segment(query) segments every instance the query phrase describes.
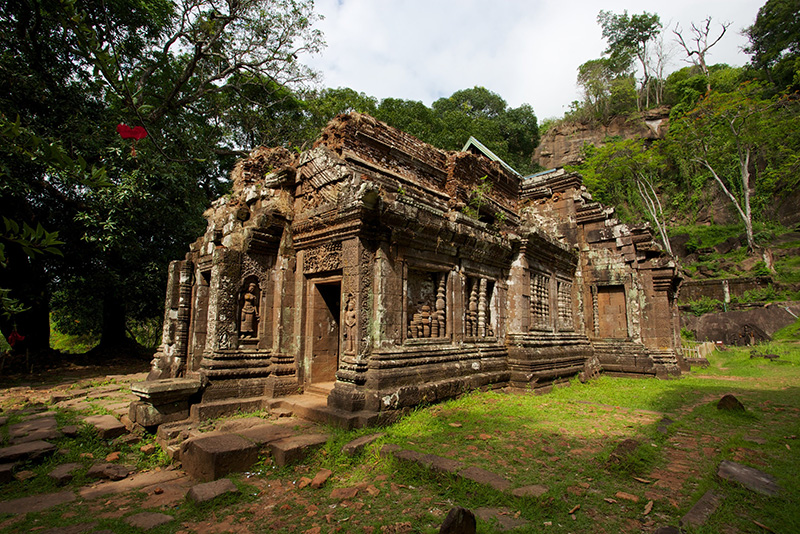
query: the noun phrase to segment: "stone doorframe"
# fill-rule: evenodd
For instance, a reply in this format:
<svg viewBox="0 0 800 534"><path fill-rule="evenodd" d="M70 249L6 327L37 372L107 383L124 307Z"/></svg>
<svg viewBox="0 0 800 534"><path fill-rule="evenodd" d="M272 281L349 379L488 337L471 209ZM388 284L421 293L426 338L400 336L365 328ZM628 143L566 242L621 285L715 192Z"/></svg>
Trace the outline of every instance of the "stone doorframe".
<svg viewBox="0 0 800 534"><path fill-rule="evenodd" d="M303 317L304 324L303 333L304 342L302 351L303 357L303 385L309 385L315 382L326 381L336 381L335 374L340 364L343 351L342 328L342 315L344 307L344 299L342 293L342 274L326 276L310 276L306 275ZM336 334L335 353L336 361L333 371L332 376L325 380L317 380L313 375L313 363L315 347L314 340L314 315L317 307L323 299L317 286L333 286L338 284L338 315L336 319L338 326Z"/></svg>

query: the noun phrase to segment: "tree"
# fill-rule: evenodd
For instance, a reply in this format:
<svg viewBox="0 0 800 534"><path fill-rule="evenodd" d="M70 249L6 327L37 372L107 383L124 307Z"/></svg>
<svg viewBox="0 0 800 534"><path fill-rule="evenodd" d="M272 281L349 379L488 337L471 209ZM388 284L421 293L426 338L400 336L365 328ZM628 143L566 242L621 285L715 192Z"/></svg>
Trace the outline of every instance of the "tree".
<svg viewBox="0 0 800 534"><path fill-rule="evenodd" d="M584 101L580 107L580 111L589 115L591 119L605 121L615 115L631 111L636 109L636 96L635 81L631 72L629 66L615 64L610 58L599 58L601 59L590 60L578 67L577 84L584 89Z"/></svg>
<svg viewBox="0 0 800 534"><path fill-rule="evenodd" d="M660 151L657 143L648 148L642 139L613 140L600 147L589 145L585 148L584 161L574 169L581 173L589 191L598 200L608 204L626 208L629 213L644 208L644 219L654 225L660 236L667 252L673 254L667 232L666 220L662 204L656 188L666 167L666 158Z"/></svg>
<svg viewBox="0 0 800 534"><path fill-rule="evenodd" d="M757 84L750 83L733 92L727 93L713 92L703 98L696 107L671 126L670 137L683 148L685 157L708 172L734 207L745 226L748 249L754 252L756 245L753 230L753 219L770 200L780 170L789 170L793 164L785 167L783 162L793 159L791 155L799 147L797 129L798 119L797 104L787 99L765 100L759 96L764 89Z"/></svg>
<svg viewBox="0 0 800 534"><path fill-rule="evenodd" d="M681 28L677 24L673 31L677 38L677 41L684 50L691 61L698 66L707 79L707 92L711 92L711 81L708 67L706 63L706 56L709 50L722 39L731 23L720 23L721 29L719 35L709 43L712 18L708 17L698 25L692 22L688 39L691 43L691 46L684 37Z"/></svg>
<svg viewBox="0 0 800 534"><path fill-rule="evenodd" d="M744 50L751 55L751 63L753 67L766 73L769 80L781 90L791 85L800 88L800 16L800 0L768 0L759 10L755 23L744 31L751 43Z"/></svg>
<svg viewBox="0 0 800 534"><path fill-rule="evenodd" d="M621 16L608 11L600 11L597 18L598 22L601 26L603 38L608 42L608 46L604 53L609 55L611 59L624 65L625 61L631 62L634 57L639 60L643 73L642 88L641 93L645 98L645 107L649 107L649 87L651 79L651 62L649 45L652 40L659 35L662 26L658 15L645 12L639 15L628 15L626 9Z"/></svg>
<svg viewBox="0 0 800 534"><path fill-rule="evenodd" d="M236 157L251 141L278 140L285 132L273 127L279 122L305 115L296 98L285 90L285 83L299 84L314 74L297 62L299 54L322 47L321 36L312 26L315 19L310 2L286 0L206 1L128 0L100 3L77 0L24 0L0 5L0 44L6 52L0 58L0 109L10 117L19 116L23 125L40 138L59 138L71 158L106 168L109 185L86 186L42 160L15 153L3 162L12 184L0 189L0 209L11 218L34 229L39 222L66 242L64 259L34 258L27 269L17 269L9 283L12 288L31 287L42 294L29 303L39 325L35 339L43 340L48 327L50 292L55 293L56 319L97 325L105 347L125 342L126 320L156 314L162 303L167 261L178 256L201 229L203 208L226 189L226 176ZM130 144L116 136L117 123L144 126L149 135L139 146L137 158L130 155ZM240 119L245 128L256 127L256 134L232 127ZM269 111L256 120L259 106ZM75 296L80 295L86 305L76 305Z"/></svg>

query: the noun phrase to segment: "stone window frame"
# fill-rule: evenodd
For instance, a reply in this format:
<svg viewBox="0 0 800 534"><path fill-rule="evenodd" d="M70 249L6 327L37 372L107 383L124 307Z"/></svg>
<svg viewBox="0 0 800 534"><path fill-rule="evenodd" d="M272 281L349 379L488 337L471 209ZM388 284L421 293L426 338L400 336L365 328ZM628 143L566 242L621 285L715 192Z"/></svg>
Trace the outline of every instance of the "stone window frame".
<svg viewBox="0 0 800 534"><path fill-rule="evenodd" d="M529 317L529 331L534 332L554 332L553 317L552 294L553 274L534 269L530 269L530 276L531 283L530 294ZM534 304L534 296L533 283L534 277L541 277L544 281L544 287L547 293L544 306L540 305L540 309L546 310L546 315L542 321L535 321L533 312Z"/></svg>
<svg viewBox="0 0 800 534"><path fill-rule="evenodd" d="M555 312L556 330L560 332L575 332L574 289L575 285L574 280L565 277L555 276L555 288L556 286L555 297L556 303ZM564 316L564 303L563 299L565 294L568 298L569 323L565 325L563 320ZM566 293L561 291L562 285L568 285L569 289Z"/></svg>
<svg viewBox="0 0 800 534"><path fill-rule="evenodd" d="M452 312L453 306L451 295L453 268L447 265L432 264L427 262L421 263L405 261L403 267L403 289L402 316L403 326L401 330L401 343L405 345L451 344L453 340L453 316ZM410 324L412 320L409 307L409 293L408 283L410 270L444 277L444 306L445 334L437 337L412 337L409 333ZM433 285L437 287L437 281Z"/></svg>
<svg viewBox="0 0 800 534"><path fill-rule="evenodd" d="M483 273L468 271L464 271L463 296L464 309L463 313L462 328L463 342L468 343L491 342L497 341L498 337L498 327L497 292L498 280ZM481 279L486 280L487 294L485 298L485 311L488 315L486 324L492 334L488 336L488 331L483 337L478 334L469 335L467 315L469 308L472 291L470 281L475 279L479 285ZM477 313L480 314L480 297L478 288L477 302L478 308Z"/></svg>

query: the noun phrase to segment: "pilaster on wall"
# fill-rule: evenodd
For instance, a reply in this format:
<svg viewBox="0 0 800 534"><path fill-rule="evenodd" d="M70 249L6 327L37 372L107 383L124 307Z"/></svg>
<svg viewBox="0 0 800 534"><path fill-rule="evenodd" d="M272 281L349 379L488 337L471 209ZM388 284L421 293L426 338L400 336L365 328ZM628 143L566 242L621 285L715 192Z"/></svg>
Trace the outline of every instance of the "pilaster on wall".
<svg viewBox="0 0 800 534"><path fill-rule="evenodd" d="M374 319L370 329L371 333L372 348L378 348L392 344L402 344L404 326L403 319L403 306L404 302L403 287L403 264L398 260L396 252L388 242L383 241L377 249L374 274Z"/></svg>
<svg viewBox="0 0 800 534"><path fill-rule="evenodd" d="M206 352L213 352L230 349L238 346L237 310L238 286L241 274L241 253L234 250L220 247L214 250L212 258L211 281L211 292L209 300L209 310L208 333L206 348Z"/></svg>

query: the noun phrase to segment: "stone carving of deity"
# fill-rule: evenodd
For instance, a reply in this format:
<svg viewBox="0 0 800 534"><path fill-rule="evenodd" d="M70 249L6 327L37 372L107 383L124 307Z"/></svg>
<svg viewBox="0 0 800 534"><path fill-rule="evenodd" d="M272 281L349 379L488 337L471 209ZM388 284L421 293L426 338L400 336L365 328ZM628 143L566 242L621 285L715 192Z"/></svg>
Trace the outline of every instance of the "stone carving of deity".
<svg viewBox="0 0 800 534"><path fill-rule="evenodd" d="M345 329L344 333L345 341L345 353L352 354L356 353L356 326L357 320L356 305L354 296L350 294L347 301L344 319Z"/></svg>
<svg viewBox="0 0 800 534"><path fill-rule="evenodd" d="M250 283L243 297L243 305L241 310L240 325L240 337L246 339L257 337L259 314L258 304L257 287L255 283Z"/></svg>

